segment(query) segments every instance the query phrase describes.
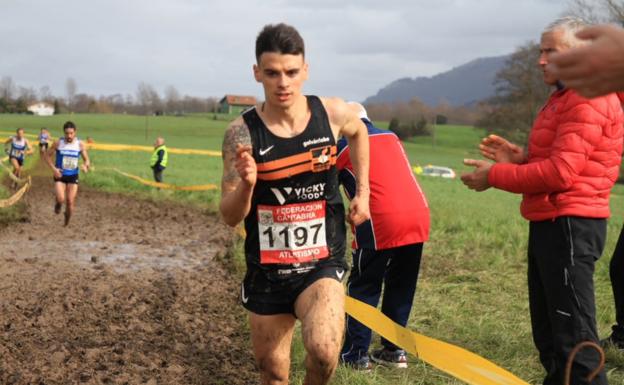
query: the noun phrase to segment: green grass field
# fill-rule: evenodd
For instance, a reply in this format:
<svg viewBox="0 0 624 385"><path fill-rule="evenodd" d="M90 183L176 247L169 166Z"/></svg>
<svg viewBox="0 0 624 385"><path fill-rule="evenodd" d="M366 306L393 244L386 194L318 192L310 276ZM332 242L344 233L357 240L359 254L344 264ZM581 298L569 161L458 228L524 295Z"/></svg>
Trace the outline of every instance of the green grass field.
<svg viewBox="0 0 624 385"><path fill-rule="evenodd" d="M446 180L420 176L419 181L426 193L431 208L432 222L431 239L425 246L422 269L409 327L422 334L456 344L492 360L532 384L541 383L543 373L532 342L527 297L525 251L529 224L520 217L518 207L521 197L495 190L478 193L467 190L458 179ZM226 120L213 120L211 116L149 117L147 140L145 136L145 117L119 115L80 115L45 118L26 116L0 115L0 131L11 130L18 126L25 127L28 133L37 133L41 126L50 126L54 135L58 135L63 122L69 118L77 123L80 137L90 136L97 142L124 143L150 145L157 134L165 136L169 147L210 149L219 151ZM218 192L199 192L191 193L154 190L106 170L113 167L150 179L149 153L91 151L96 171L83 177L85 184L112 191L121 191L152 199L174 199L213 211L218 201ZM483 133L470 127L456 126L437 126L434 144L432 138L419 138L404 144L410 160L421 165L432 164L448 166L460 172L467 169L461 165L463 157L478 157L476 147ZM600 334L605 335L614 319L613 303L608 274L608 263L624 217L624 188L618 184L612 194L612 217L609 222L607 247L596 268L597 308ZM336 385L359 384L379 385L384 384L462 384L410 356L410 368L404 371L395 371L379 368L367 376L340 367L332 384ZM218 183L221 175L221 160L217 157L190 155L171 155L170 166L165 173L166 182L183 185ZM607 365L611 384L624 383L624 357L610 350ZM299 384L303 381L303 348L298 338L293 347L292 383Z"/></svg>

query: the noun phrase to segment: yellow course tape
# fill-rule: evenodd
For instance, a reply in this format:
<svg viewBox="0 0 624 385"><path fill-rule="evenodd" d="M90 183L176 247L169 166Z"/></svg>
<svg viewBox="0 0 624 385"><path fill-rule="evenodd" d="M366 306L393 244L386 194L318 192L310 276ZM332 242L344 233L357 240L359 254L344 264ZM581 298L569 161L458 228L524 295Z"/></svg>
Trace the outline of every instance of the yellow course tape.
<svg viewBox="0 0 624 385"><path fill-rule="evenodd" d="M164 183L160 183L142 178L141 177L124 172L115 168L110 168L110 170L114 171L122 175L137 181L145 185L166 189L176 190L183 191L199 191L216 190L218 187L214 184L197 185L189 186L180 186Z"/></svg>
<svg viewBox="0 0 624 385"><path fill-rule="evenodd" d="M23 178L21 179L16 177L13 173L11 169L4 164L4 161L9 157L6 157L1 160L0 161L0 166L5 170L6 170L10 178L11 179L15 182L19 184L27 183L28 179L27 178Z"/></svg>
<svg viewBox="0 0 624 385"><path fill-rule="evenodd" d="M377 309L353 298L346 296L345 309L347 313L388 340L433 366L471 385L529 385L529 384L491 362L473 353L458 347L411 331L395 323Z"/></svg>
<svg viewBox="0 0 624 385"><path fill-rule="evenodd" d="M150 152L154 151L154 148L150 146L132 145L124 144L102 143L88 143L84 141L87 145L89 149L107 151L137 151ZM219 151L209 150L175 148L168 148L168 152L175 154L205 155L210 156L219 157L223 154ZM0 134L15 135L15 133L13 132L0 131ZM24 134L24 136L29 137L38 138L38 135L28 134Z"/></svg>
<svg viewBox="0 0 624 385"><path fill-rule="evenodd" d="M19 201L25 193L30 187L32 182L30 176L29 176L27 180L26 184L19 189L14 195L9 198L4 200L0 200L0 208L5 208L13 205Z"/></svg>
<svg viewBox="0 0 624 385"><path fill-rule="evenodd" d="M148 146L120 144L96 143L91 143L87 145L89 149L97 150L110 151L134 151L153 152L155 148ZM169 153L178 154L182 154L205 155L218 157L222 156L220 151L207 150L190 149L168 148Z"/></svg>
<svg viewBox="0 0 624 385"><path fill-rule="evenodd" d="M14 131L10 132L6 131L0 131L0 135L7 135L12 136L16 135L16 132ZM30 134L24 133L24 136L28 137L37 138L38 138L38 135L34 134Z"/></svg>

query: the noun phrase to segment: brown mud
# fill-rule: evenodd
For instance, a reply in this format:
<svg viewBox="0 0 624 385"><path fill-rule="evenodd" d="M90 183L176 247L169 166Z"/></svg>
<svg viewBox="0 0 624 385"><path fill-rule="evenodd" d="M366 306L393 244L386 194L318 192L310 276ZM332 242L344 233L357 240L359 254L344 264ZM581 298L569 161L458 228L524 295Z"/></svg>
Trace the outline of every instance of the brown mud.
<svg viewBox="0 0 624 385"><path fill-rule="evenodd" d="M55 215L53 211L53 185L50 175L39 167L33 174L33 188L25 195L26 220L0 228L0 384L246 384L258 382L247 333L244 327L245 315L238 301L239 279L225 267L221 258L232 241L231 231L211 216L190 208L169 203L144 201L118 194L105 193L80 185L75 215L68 227L63 227L63 214Z"/></svg>

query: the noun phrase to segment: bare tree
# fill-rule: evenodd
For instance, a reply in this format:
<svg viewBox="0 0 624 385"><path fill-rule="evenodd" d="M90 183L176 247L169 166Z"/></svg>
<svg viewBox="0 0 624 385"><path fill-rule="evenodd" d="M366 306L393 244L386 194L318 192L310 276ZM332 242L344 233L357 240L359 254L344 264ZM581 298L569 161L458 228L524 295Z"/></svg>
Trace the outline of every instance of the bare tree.
<svg viewBox="0 0 624 385"><path fill-rule="evenodd" d="M12 77L8 76L3 76L0 80L0 97L8 101L12 99L15 91L15 85L12 79Z"/></svg>
<svg viewBox="0 0 624 385"><path fill-rule="evenodd" d="M141 107L142 111L144 115L156 113L162 108L162 102L156 90L150 85L144 82L140 82L137 89L137 101Z"/></svg>
<svg viewBox="0 0 624 385"><path fill-rule="evenodd" d="M77 87L76 81L72 78L71 77L66 80L66 103L71 113L72 112L73 112Z"/></svg>
<svg viewBox="0 0 624 385"><path fill-rule="evenodd" d="M624 1L620 0L569 0L569 8L568 12L573 15L580 17L592 23L604 23L613 22L624 26Z"/></svg>
<svg viewBox="0 0 624 385"><path fill-rule="evenodd" d="M218 111L219 101L219 99L218 98L210 97L206 99L206 112L213 112L213 113Z"/></svg>
<svg viewBox="0 0 624 385"><path fill-rule="evenodd" d="M538 66L539 46L533 41L516 50L508 60L505 65L497 74L495 79L496 95L488 101L487 105L483 107L483 117L475 124L479 127L484 128L489 132L500 134L511 140L518 142L525 142L539 109L548 97L551 88L543 82L543 76Z"/></svg>
<svg viewBox="0 0 624 385"><path fill-rule="evenodd" d="M165 106L166 112L170 114L180 112L180 94L174 86L170 85L165 90Z"/></svg>
<svg viewBox="0 0 624 385"><path fill-rule="evenodd" d="M38 96L40 100L48 103L52 103L54 99L49 86L45 85L41 87L40 87L39 91Z"/></svg>
<svg viewBox="0 0 624 385"><path fill-rule="evenodd" d="M19 88L18 86L18 99L20 100L27 106L33 103L37 100L37 94L34 88L30 87L24 87L20 86Z"/></svg>

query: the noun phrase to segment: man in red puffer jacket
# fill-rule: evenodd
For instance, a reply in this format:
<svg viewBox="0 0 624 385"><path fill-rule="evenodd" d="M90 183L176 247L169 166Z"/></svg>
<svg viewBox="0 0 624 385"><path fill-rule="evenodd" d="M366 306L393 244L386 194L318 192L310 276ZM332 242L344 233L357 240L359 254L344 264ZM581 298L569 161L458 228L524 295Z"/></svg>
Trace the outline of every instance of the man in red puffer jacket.
<svg viewBox="0 0 624 385"><path fill-rule="evenodd" d="M563 51L581 44L574 34L585 26L579 19L565 18L556 21L545 30L541 38L539 63L542 68L545 83L557 87L539 113L530 134L527 154L519 147L497 136L492 135L484 139L480 147L482 155L497 162L466 159L464 164L476 167L473 172L462 176L462 180L469 188L480 191L493 187L523 195L521 214L530 221L528 252L528 285L533 338L546 373L543 385L559 385L563 383L566 361L572 349L582 341L598 342L595 318L593 275L595 262L602 253L606 236L606 219L609 215L609 193L618 176L623 139L623 115L619 99L614 93L594 99L586 99L561 84L546 67L552 53ZM576 355L572 369L571 384L587 384L586 378L598 365L598 353L586 348ZM608 384L604 369L594 379L591 384Z"/></svg>

